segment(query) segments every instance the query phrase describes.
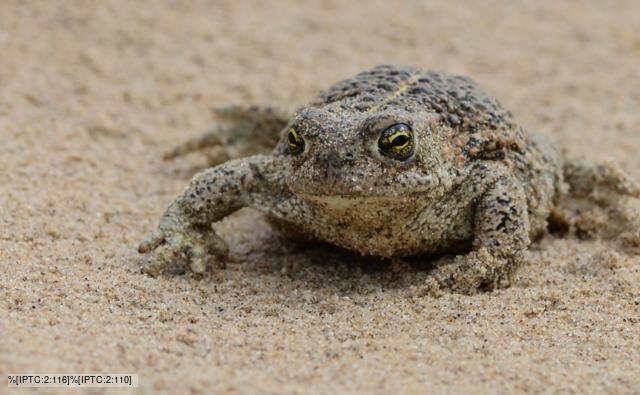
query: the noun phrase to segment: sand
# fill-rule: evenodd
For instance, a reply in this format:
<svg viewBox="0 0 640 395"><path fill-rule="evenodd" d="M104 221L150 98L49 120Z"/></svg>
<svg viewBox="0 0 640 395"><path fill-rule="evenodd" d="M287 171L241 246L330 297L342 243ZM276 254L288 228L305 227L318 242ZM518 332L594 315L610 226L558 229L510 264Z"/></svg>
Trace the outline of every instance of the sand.
<svg viewBox="0 0 640 395"><path fill-rule="evenodd" d="M137 373L140 381L139 393L599 393L640 393L640 257L620 252L601 242L547 237L533 247L532 263L523 268L512 288L472 296L425 293L425 271L362 260L323 245L304 247L279 239L255 211L244 210L223 222L220 232L233 249L226 267L200 280L187 275L148 276L140 274L135 246L206 159L195 154L166 164L160 157L171 145L209 129L214 107L242 103L302 104L327 85L379 63L409 64L471 75L510 109L524 125L550 137L574 155L616 160L630 174L640 179L640 63L639 2L470 2L466 3L305 1L251 2L230 1L1 1L0 11L0 372ZM1 385L0 392L18 393Z"/></svg>

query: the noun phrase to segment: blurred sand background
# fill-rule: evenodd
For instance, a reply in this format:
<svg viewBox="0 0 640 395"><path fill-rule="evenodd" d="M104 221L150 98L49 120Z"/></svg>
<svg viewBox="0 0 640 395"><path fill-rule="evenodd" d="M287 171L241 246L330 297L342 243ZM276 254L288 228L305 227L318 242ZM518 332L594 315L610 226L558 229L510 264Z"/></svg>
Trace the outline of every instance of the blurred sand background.
<svg viewBox="0 0 640 395"><path fill-rule="evenodd" d="M627 172L640 179L640 1L543 2L503 1L468 2L376 1L369 3L336 1L34 1L4 0L0 2L0 372L138 373L142 393L571 393L640 393L640 258L613 251L600 242L548 237L534 247L532 264L522 269L513 288L471 296L444 293L439 298L424 294L425 272L370 262L352 263L353 257L323 246L300 248L277 238L255 211L245 210L222 223L222 234L232 247L232 259L225 269L201 279L171 275L153 278L140 274L135 246L204 160L198 154L165 164L160 155L174 144L211 127L213 107L241 103L301 104L332 83L379 63L410 64L473 76L526 126L552 137L571 153L618 161ZM18 393L0 384L0 393Z"/></svg>

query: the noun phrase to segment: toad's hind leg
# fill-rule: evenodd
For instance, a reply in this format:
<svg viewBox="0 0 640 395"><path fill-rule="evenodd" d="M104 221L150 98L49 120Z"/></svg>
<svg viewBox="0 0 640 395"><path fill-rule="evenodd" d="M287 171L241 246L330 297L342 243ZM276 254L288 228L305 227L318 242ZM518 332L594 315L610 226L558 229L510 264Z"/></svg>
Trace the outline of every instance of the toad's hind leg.
<svg viewBox="0 0 640 395"><path fill-rule="evenodd" d="M281 132L288 122L292 113L291 109L262 106L230 106L214 110L218 121L210 131L187 140L165 154L164 158L168 160L196 151L201 151L206 155L211 166L219 164L231 159L250 156L258 154L268 154L274 149L280 137Z"/></svg>
<svg viewBox="0 0 640 395"><path fill-rule="evenodd" d="M567 193L562 196L554 213L554 217L562 223L563 227L572 231L578 236L587 238L598 237L606 239L621 239L625 246L640 250L640 185L624 173L618 166L609 162L599 163L581 159L570 159L565 162L564 169L564 178L569 187Z"/></svg>

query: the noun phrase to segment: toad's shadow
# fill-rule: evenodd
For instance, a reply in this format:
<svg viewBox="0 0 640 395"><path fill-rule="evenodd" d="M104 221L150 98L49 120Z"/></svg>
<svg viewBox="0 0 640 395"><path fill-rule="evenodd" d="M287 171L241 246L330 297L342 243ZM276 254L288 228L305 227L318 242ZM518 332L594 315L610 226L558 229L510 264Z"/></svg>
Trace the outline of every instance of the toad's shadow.
<svg viewBox="0 0 640 395"><path fill-rule="evenodd" d="M434 268L450 263L454 256L422 256L398 259L389 259L372 256L364 256L328 243L295 241L273 230L264 219L262 215L252 210L242 210L223 222L220 233L231 246L231 260L227 265L227 270L240 271L242 276L269 276L275 286L291 287L306 290L323 290L341 294L380 292L380 290L404 289L413 287L424 288L431 278L430 274Z"/></svg>

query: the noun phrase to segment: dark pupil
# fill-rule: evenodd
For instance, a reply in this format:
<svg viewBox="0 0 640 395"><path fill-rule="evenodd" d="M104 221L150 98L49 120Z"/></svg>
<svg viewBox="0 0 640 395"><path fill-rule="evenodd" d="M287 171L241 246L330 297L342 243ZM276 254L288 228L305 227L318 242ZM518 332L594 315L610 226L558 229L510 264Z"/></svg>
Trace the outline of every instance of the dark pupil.
<svg viewBox="0 0 640 395"><path fill-rule="evenodd" d="M289 133L288 138L289 143L293 145L295 145L297 144L297 140L295 135L293 133Z"/></svg>
<svg viewBox="0 0 640 395"><path fill-rule="evenodd" d="M392 144L396 146L399 146L405 144L408 140L408 136L406 135L401 135L396 137L392 140Z"/></svg>

